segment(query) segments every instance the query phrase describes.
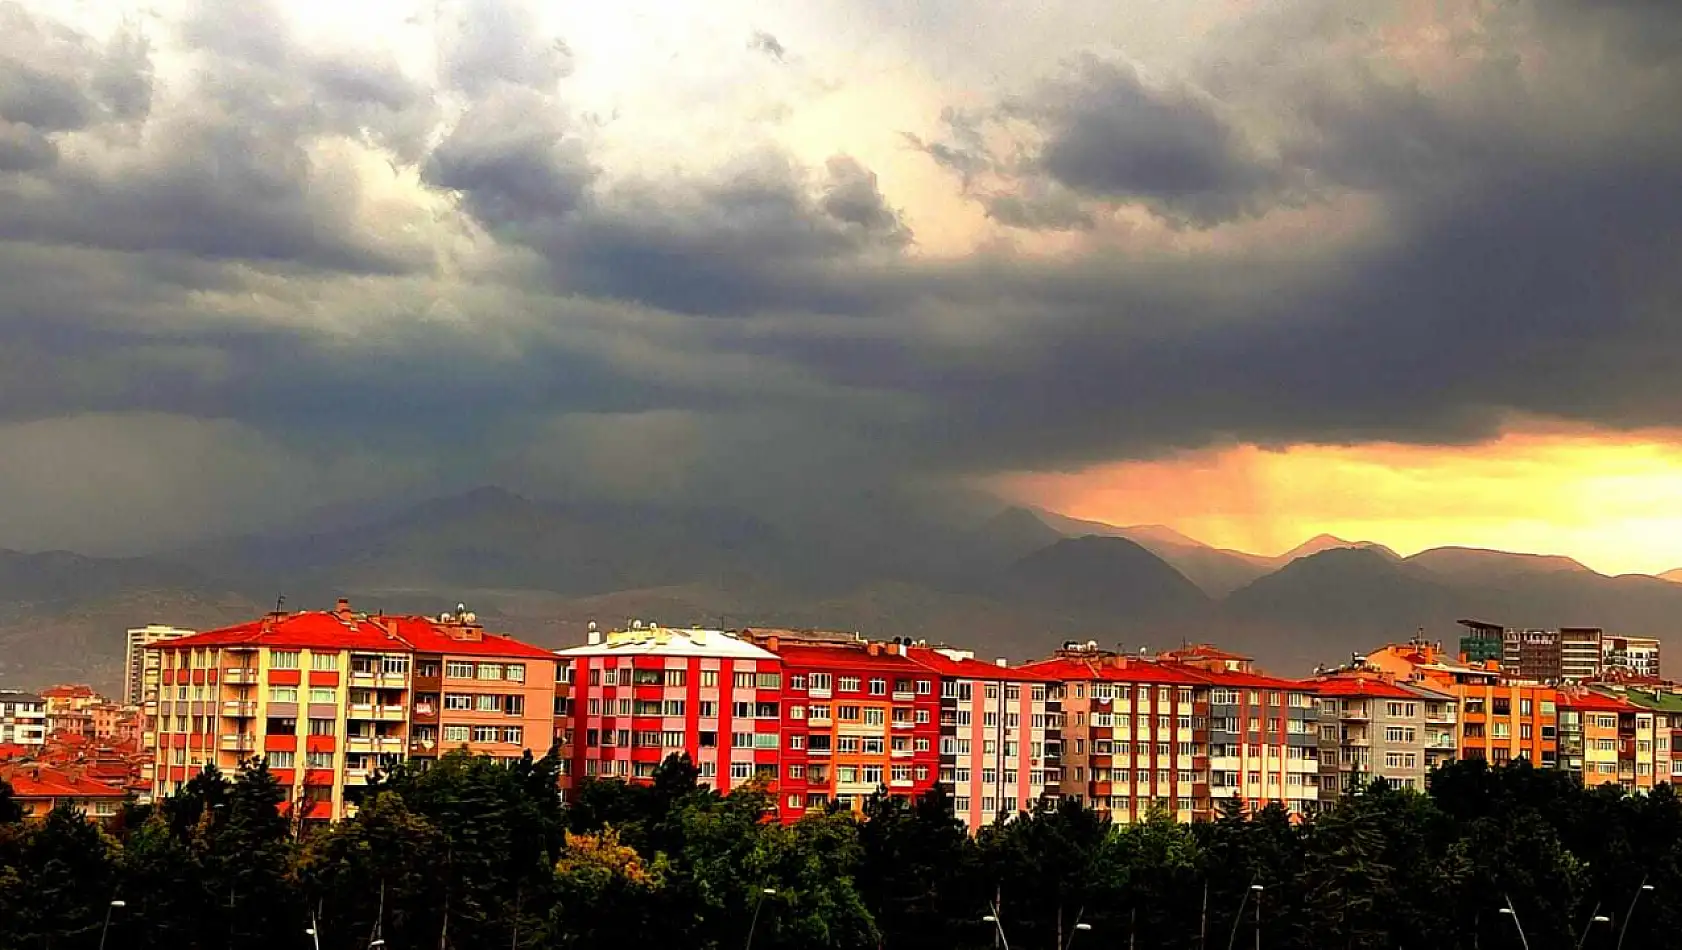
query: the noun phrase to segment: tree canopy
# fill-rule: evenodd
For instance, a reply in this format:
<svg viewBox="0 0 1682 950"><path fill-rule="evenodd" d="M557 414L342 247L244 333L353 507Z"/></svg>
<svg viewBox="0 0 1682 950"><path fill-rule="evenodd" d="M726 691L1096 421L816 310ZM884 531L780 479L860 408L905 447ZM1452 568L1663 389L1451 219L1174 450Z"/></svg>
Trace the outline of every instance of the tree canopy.
<svg viewBox="0 0 1682 950"><path fill-rule="evenodd" d="M1113 825L1071 800L1051 801L967 835L940 788L914 801L878 794L857 814L821 810L788 827L768 818L771 799L756 787L725 796L699 783L695 765L679 755L663 763L651 785L586 780L563 805L554 755L504 763L457 753L424 770L404 766L375 782L354 818L306 834L289 820L283 790L259 761L226 775L209 768L174 797L101 826L68 807L26 822L16 808L0 809L0 947L37 950L113 947L363 950L377 939L394 948L621 948L629 944L774 950L990 947L1002 932L1013 948L1067 950L1085 945L1171 950L1257 945L1300 950L1521 947L1520 926L1531 949L1594 947L1653 944L1682 923L1682 801L1669 785L1646 795L1579 787L1557 773L1515 764L1458 763L1434 773L1425 793L1361 787L1309 821L1272 806L1251 815L1229 806L1212 822L1186 826L1159 811L1137 825Z"/></svg>

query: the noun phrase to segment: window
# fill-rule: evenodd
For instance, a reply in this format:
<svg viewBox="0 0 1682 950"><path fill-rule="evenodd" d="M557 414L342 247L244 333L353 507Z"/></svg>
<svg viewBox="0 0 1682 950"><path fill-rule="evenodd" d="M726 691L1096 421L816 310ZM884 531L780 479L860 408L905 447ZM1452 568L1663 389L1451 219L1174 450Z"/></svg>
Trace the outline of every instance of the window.
<svg viewBox="0 0 1682 950"><path fill-rule="evenodd" d="M499 735L498 727L492 726L474 726L472 731L473 733L473 741L481 743L493 743L498 741Z"/></svg>
<svg viewBox="0 0 1682 950"><path fill-rule="evenodd" d="M911 782L911 768L908 766L896 766L892 766L891 775L892 781L896 783Z"/></svg>
<svg viewBox="0 0 1682 950"><path fill-rule="evenodd" d="M752 673L742 672L734 673L734 687L738 689L753 689L755 686L755 675Z"/></svg>
<svg viewBox="0 0 1682 950"><path fill-rule="evenodd" d="M476 707L478 711L489 712L496 712L501 708L500 697L494 694L481 694L476 697Z"/></svg>
<svg viewBox="0 0 1682 950"><path fill-rule="evenodd" d="M884 710L879 707L872 707L863 709L863 721L868 725L881 725L885 724L885 719Z"/></svg>
<svg viewBox="0 0 1682 950"><path fill-rule="evenodd" d="M761 672L756 674L756 686L760 689L776 689L780 687L781 683L781 675L775 672Z"/></svg>
<svg viewBox="0 0 1682 950"><path fill-rule="evenodd" d="M844 692L859 692L860 688L860 678L853 676L843 676L839 678L839 689Z"/></svg>
<svg viewBox="0 0 1682 950"><path fill-rule="evenodd" d="M826 673L811 673L808 678L810 691L822 691L826 692L831 690L833 681L832 674Z"/></svg>
<svg viewBox="0 0 1682 950"><path fill-rule="evenodd" d="M338 653L312 652L310 669L320 671L334 671L338 669Z"/></svg>
<svg viewBox="0 0 1682 950"><path fill-rule="evenodd" d="M504 677L507 681L516 682L525 682L525 669L523 664L509 664L504 667Z"/></svg>
<svg viewBox="0 0 1682 950"><path fill-rule="evenodd" d="M791 750L798 750L804 748L805 740L805 736L797 733L793 733L789 735L789 741L788 745Z"/></svg>
<svg viewBox="0 0 1682 950"><path fill-rule="evenodd" d="M752 704L745 702L736 702L732 704L732 714L734 718L743 719L752 717Z"/></svg>
<svg viewBox="0 0 1682 950"><path fill-rule="evenodd" d="M289 769L295 767L295 753L291 751L276 751L266 753L265 758L269 767L274 769L285 768Z"/></svg>
<svg viewBox="0 0 1682 950"><path fill-rule="evenodd" d="M873 678L869 680L869 695L878 696L887 694L887 683L885 679L879 678Z"/></svg>
<svg viewBox="0 0 1682 950"><path fill-rule="evenodd" d="M787 775L789 779L794 780L804 779L805 773L805 766L800 764L790 764L787 769Z"/></svg>
<svg viewBox="0 0 1682 950"><path fill-rule="evenodd" d="M331 688L322 688L316 687L309 690L309 702L313 704L333 704L337 702L337 694L335 689Z"/></svg>
<svg viewBox="0 0 1682 950"><path fill-rule="evenodd" d="M276 703L296 703L298 699L298 691L296 687L288 686L271 686L269 692L269 701Z"/></svg>
<svg viewBox="0 0 1682 950"><path fill-rule="evenodd" d="M804 706L800 705L792 705L789 710L789 719L799 721L804 720L806 716L806 711Z"/></svg>
<svg viewBox="0 0 1682 950"><path fill-rule="evenodd" d="M685 704L683 700L664 700L662 707L662 715L670 717L678 717L685 715Z"/></svg>
<svg viewBox="0 0 1682 950"><path fill-rule="evenodd" d="M698 714L700 718L708 719L717 717L717 705L716 701L704 700L698 702Z"/></svg>
<svg viewBox="0 0 1682 950"><path fill-rule="evenodd" d="M752 748L754 744L754 734L750 732L736 732L732 734L732 747L737 749Z"/></svg>
<svg viewBox="0 0 1682 950"><path fill-rule="evenodd" d="M930 695L932 692L932 681L928 680L917 680L915 686L915 692L919 695Z"/></svg>
<svg viewBox="0 0 1682 950"><path fill-rule="evenodd" d="M470 710L473 706L473 696L469 694L449 693L444 696L444 708L448 710ZM592 704L598 701L591 700Z"/></svg>
<svg viewBox="0 0 1682 950"><path fill-rule="evenodd" d="M753 771L752 763L746 762L733 762L731 765L731 778L737 780L746 780L752 777Z"/></svg>
<svg viewBox="0 0 1682 950"><path fill-rule="evenodd" d="M450 742L467 742L470 738L471 732L468 726L462 725L443 725L442 734L445 741Z"/></svg>
<svg viewBox="0 0 1682 950"><path fill-rule="evenodd" d="M495 680L499 681L503 679L504 668L501 664L491 663L477 663L476 668L475 678L483 680Z"/></svg>
<svg viewBox="0 0 1682 950"><path fill-rule="evenodd" d="M879 765L864 765L860 771L860 778L863 783L880 785L883 778L883 767Z"/></svg>
<svg viewBox="0 0 1682 950"><path fill-rule="evenodd" d="M270 669L295 670L299 668L300 653L296 651L271 651L270 658Z"/></svg>
<svg viewBox="0 0 1682 950"><path fill-rule="evenodd" d="M515 726L502 727L502 740L504 743L519 744L523 743L523 728Z"/></svg>
<svg viewBox="0 0 1682 950"><path fill-rule="evenodd" d="M858 722L860 719L861 710L859 706L847 705L843 705L838 708L837 716L839 720L843 722Z"/></svg>
<svg viewBox="0 0 1682 950"><path fill-rule="evenodd" d="M718 683L718 671L714 670L702 670L700 676L700 685L703 687L717 687Z"/></svg>
<svg viewBox="0 0 1682 950"><path fill-rule="evenodd" d="M330 752L307 752L306 767L310 769L332 769L334 765L334 754Z"/></svg>
<svg viewBox="0 0 1682 950"><path fill-rule="evenodd" d="M308 722L309 734L316 736L331 736L336 735L336 722L332 719L309 718Z"/></svg>
<svg viewBox="0 0 1682 950"><path fill-rule="evenodd" d="M919 752L926 752L930 751L930 739L919 737L914 740L914 751Z"/></svg>
<svg viewBox="0 0 1682 950"><path fill-rule="evenodd" d="M776 733L756 733L754 736L754 747L758 749L776 749L778 745L778 737Z"/></svg>
<svg viewBox="0 0 1682 950"><path fill-rule="evenodd" d="M380 670L383 674L400 675L407 674L409 667L409 658L405 656L381 656L380 661Z"/></svg>
<svg viewBox="0 0 1682 950"><path fill-rule="evenodd" d="M471 662L451 660L445 664L445 678L462 679L474 679L475 665ZM592 677L598 672L593 670Z"/></svg>

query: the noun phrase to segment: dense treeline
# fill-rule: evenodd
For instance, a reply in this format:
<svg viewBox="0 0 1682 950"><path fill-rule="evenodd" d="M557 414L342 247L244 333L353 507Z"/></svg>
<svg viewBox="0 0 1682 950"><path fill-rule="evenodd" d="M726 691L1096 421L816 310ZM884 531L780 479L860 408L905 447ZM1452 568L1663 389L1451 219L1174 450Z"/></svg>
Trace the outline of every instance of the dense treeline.
<svg viewBox="0 0 1682 950"><path fill-rule="evenodd" d="M355 819L303 837L283 814L283 788L256 762L229 778L210 770L155 808L134 806L104 829L65 808L26 824L0 784L0 949L118 948L365 948L378 939L391 948L747 947L772 948L981 948L995 941L994 910L1012 948L1216 948L1262 945L1271 948L1519 948L1517 917L1534 949L1614 946L1627 922L1629 946L1673 945L1682 926L1682 804L1668 785L1647 796L1580 788L1559 772L1468 763L1436 772L1428 794L1366 789L1310 823L1294 824L1277 808L1188 827L1160 817L1135 826L1111 826L1070 801L994 825L972 839L951 819L944 795L871 801L866 818L820 813L788 828L764 819L765 798L749 791L723 797L699 787L687 759L669 759L650 787L588 782L564 808L554 790L558 764L550 757L507 765L453 754L426 772L401 769L379 781Z"/></svg>

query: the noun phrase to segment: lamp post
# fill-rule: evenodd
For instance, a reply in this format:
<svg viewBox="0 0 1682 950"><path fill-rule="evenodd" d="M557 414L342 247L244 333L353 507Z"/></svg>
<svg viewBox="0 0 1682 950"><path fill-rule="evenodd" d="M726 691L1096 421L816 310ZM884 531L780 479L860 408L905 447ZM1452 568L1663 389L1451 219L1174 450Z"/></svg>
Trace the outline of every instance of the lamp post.
<svg viewBox="0 0 1682 950"><path fill-rule="evenodd" d="M1261 895L1264 889L1259 883L1253 883L1244 893L1237 911L1229 938L1228 950L1234 950L1236 943L1236 937L1246 905L1253 893L1256 900L1256 921L1257 925L1256 942L1258 950L1260 946L1260 903Z"/></svg>
<svg viewBox="0 0 1682 950"><path fill-rule="evenodd" d="M759 915L765 898L769 896L773 896L777 893L775 889L767 887L761 889L760 894L756 902L754 912L750 924L746 945L747 950L751 949Z"/></svg>
<svg viewBox="0 0 1682 950"><path fill-rule="evenodd" d="M1064 950L1071 950L1076 935L1081 932L1088 932L1092 930L1091 924L1077 921L1073 926L1071 933L1068 940L1065 945Z"/></svg>
<svg viewBox="0 0 1682 950"><path fill-rule="evenodd" d="M1604 915L1598 914L1598 904L1595 911L1591 916L1581 935L1577 945L1577 950L1581 950L1585 946L1590 932L1595 924L1610 924L1610 918Z"/></svg>
<svg viewBox="0 0 1682 950"><path fill-rule="evenodd" d="M997 913L997 909L995 906L992 913L981 918L982 922L993 924L1000 944L1004 950L1009 950L1008 940L1003 929L1001 921Z"/></svg>
<svg viewBox="0 0 1682 950"><path fill-rule="evenodd" d="M107 909L101 931L99 946L100 950L104 950L107 936L111 922L112 914L115 909L120 909L126 907L126 903L122 900L118 899L113 899L108 904Z"/></svg>
<svg viewBox="0 0 1682 950"><path fill-rule="evenodd" d="M313 926L304 929L305 934L311 936L315 950L320 950L319 935L317 929Z"/></svg>
<svg viewBox="0 0 1682 950"><path fill-rule="evenodd" d="M1624 917L1620 925L1618 938L1616 946L1618 950L1622 950L1631 918L1638 902L1643 893L1654 891L1653 885L1647 883L1645 877L1634 894Z"/></svg>
<svg viewBox="0 0 1682 950"><path fill-rule="evenodd" d="M1520 937L1524 950L1529 950L1528 940L1522 927L1522 925L1509 897L1506 897L1507 905L1499 909L1499 913L1510 916L1514 923Z"/></svg>

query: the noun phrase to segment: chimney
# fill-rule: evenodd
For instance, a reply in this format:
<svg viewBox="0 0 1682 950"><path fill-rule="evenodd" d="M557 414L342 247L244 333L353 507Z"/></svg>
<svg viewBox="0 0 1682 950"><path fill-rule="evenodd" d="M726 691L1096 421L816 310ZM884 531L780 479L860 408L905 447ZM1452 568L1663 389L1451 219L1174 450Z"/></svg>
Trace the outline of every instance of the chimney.
<svg viewBox="0 0 1682 950"><path fill-rule="evenodd" d="M880 647L878 643L874 642L870 642L867 646L867 655L874 657L879 655L880 651Z"/></svg>
<svg viewBox="0 0 1682 950"><path fill-rule="evenodd" d="M1008 659L1004 657L997 657L995 660L995 664L999 667L1008 667Z"/></svg>
<svg viewBox="0 0 1682 950"><path fill-rule="evenodd" d="M347 597L341 597L336 600L335 613L342 617L347 616L350 612L350 603Z"/></svg>
<svg viewBox="0 0 1682 950"><path fill-rule="evenodd" d="M764 646L769 652L776 653L779 647L779 638L776 636L769 636L764 642Z"/></svg>

